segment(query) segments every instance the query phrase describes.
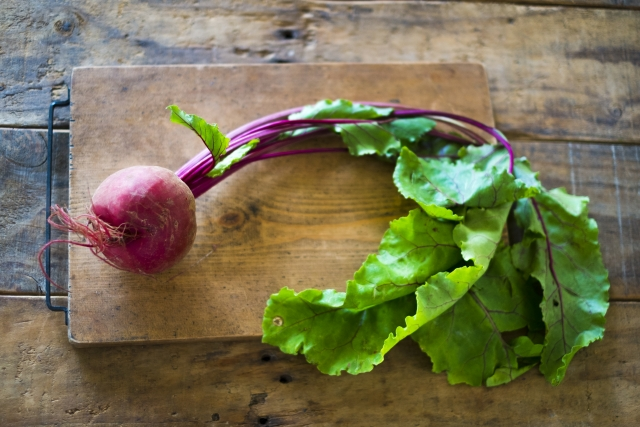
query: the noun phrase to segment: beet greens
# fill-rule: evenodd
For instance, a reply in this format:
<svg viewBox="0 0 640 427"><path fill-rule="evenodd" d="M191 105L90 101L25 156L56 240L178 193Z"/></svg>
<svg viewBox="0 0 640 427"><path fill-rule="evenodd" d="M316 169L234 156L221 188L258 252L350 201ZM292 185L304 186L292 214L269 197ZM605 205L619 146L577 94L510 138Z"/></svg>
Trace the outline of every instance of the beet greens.
<svg viewBox="0 0 640 427"><path fill-rule="evenodd" d="M432 360L434 372L447 372L449 382L493 386L510 382L536 365L554 386L561 382L572 358L579 349L603 337L609 283L597 240L598 231L595 222L587 217L587 198L567 194L564 189L545 190L525 158L515 158L509 142L498 130L459 115L392 104L324 100L316 104L269 115L224 135L214 126L171 105L171 120L193 129L208 147L176 172L197 197L249 163L275 157L343 150L355 156L373 155L396 164L393 179L400 193L418 204L407 216L391 221L376 254L369 255L344 291L307 289L298 293L285 287L267 301L263 322L263 341L291 354L302 353L324 373L338 375L343 371L353 374L371 371L399 341L410 336ZM339 134L347 148L286 149L290 144L327 134ZM507 244L502 237L510 213L524 233L523 241Z"/></svg>

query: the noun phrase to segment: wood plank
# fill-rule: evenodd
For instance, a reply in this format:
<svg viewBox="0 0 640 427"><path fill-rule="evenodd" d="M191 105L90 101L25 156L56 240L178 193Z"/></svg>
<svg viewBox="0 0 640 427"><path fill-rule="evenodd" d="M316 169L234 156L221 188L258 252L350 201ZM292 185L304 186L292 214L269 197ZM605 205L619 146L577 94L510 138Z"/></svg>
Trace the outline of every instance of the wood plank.
<svg viewBox="0 0 640 427"><path fill-rule="evenodd" d="M18 0L4 0L0 23L3 39L0 50L0 126L45 126L47 105L52 98L65 97L72 67L82 65L279 62L307 62L470 61L486 64L498 126L514 137L623 142L640 141L640 77L639 73L640 17L635 11L485 3L445 2L292 2L282 0L256 1L130 2L87 0L57 2L53 11L46 0L25 3ZM69 117L61 110L58 123L67 125Z"/></svg>
<svg viewBox="0 0 640 427"><path fill-rule="evenodd" d="M0 272L0 293L43 294L44 278L37 263L36 254L45 241L44 231L45 227L46 185L47 132L40 130L0 129ZM53 203L68 205L68 178L69 136L68 132L54 132L54 150L52 199ZM68 279L67 260L68 253L66 245L52 246L51 252L53 280L66 285ZM51 233L53 238L60 238L55 230Z"/></svg>
<svg viewBox="0 0 640 427"><path fill-rule="evenodd" d="M640 44L640 14L633 11L587 9L448 2L436 3L377 2L371 3L346 2L328 5L313 2L309 14L313 15L313 44L305 50L306 61L369 61L392 60L467 61L483 63L488 72L497 126L512 137L623 142L640 140L640 96L640 65L637 48Z"/></svg>
<svg viewBox="0 0 640 427"><path fill-rule="evenodd" d="M354 159L346 153L329 153L321 155L274 159L249 166L197 200L198 233L193 249L178 266L151 278L118 271L98 261L86 248L71 247L69 255L70 271L70 339L79 345L100 343L214 339L259 336L265 300L283 286L298 288L343 288L369 253L375 252L390 220L405 215L412 205L398 194L391 179L393 165L370 158ZM70 208L76 215L86 210L91 193L108 174L135 164L159 165L175 170L202 149L200 139L169 121L165 106L173 103L218 123L224 132L264 115L327 98L345 97L362 100L394 100L418 107L454 111L492 124L492 117L486 76L481 65L430 64L284 64L270 65L175 67L122 67L75 69L73 79L72 164L70 178ZM317 144L343 144L334 138ZM105 110L112 111L108 121L104 120ZM442 93L454 93L458 96L442 97Z"/></svg>
<svg viewBox="0 0 640 427"><path fill-rule="evenodd" d="M0 327L3 332L3 344L0 348L0 422L3 426L70 425L156 425L164 423L179 425L203 424L240 426L317 425L379 426L398 425L458 426L463 425L518 426L631 426L640 424L640 342L637 332L640 328L640 303L614 303L608 312L605 338L580 351L572 361L563 384L552 388L535 368L511 384L490 389L448 385L444 374L432 374L429 360L412 341L406 340L388 354L383 363L367 374L335 377L325 376L299 356L282 355L277 349L252 341L75 349L67 342L62 313L48 312L41 297L0 297Z"/></svg>
<svg viewBox="0 0 640 427"><path fill-rule="evenodd" d="M119 0L63 0L52 3L48 0L39 0L26 3L20 0L3 0L0 9L0 32L2 39L0 46L0 126L45 127L47 123L47 107L52 99L66 99L66 88L70 85L72 68L77 66L232 63L263 62L290 60L289 51L300 53L304 43L298 33L292 38L286 30L297 29L301 15L300 9L286 0L239 0L171 1L155 0L140 2L123 2ZM56 124L63 126L69 126L69 112L61 109L56 114Z"/></svg>

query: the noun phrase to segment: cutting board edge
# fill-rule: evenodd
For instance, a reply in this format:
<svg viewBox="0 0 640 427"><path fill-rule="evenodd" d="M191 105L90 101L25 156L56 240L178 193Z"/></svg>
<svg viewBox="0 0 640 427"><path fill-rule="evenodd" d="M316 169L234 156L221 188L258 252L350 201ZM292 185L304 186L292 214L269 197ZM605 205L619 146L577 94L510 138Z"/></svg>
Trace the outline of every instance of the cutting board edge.
<svg viewBox="0 0 640 427"><path fill-rule="evenodd" d="M72 336L71 329L68 327L68 340L71 345L76 348L110 347L125 345L155 345L178 344L204 343L209 342L231 342L257 340L262 338L262 335L244 335L217 337L180 338L166 339L152 339L146 340L138 339L99 341L81 341L77 340Z"/></svg>
<svg viewBox="0 0 640 427"><path fill-rule="evenodd" d="M404 62L372 63L328 62L324 63L264 64L225 64L151 65L119 66L87 66L75 67L72 72L72 88L76 78L86 70L105 69L137 69L186 68L194 69L243 67L250 68L269 67L273 68L312 67L325 66L323 67L344 66L354 67L363 66L408 66L459 67L465 67L476 69L483 83L482 91L486 94L485 102L492 121L486 124L493 126L495 118L490 95L487 72L483 64L478 62L456 62L436 63L426 62ZM258 338L262 335L241 335L219 336L155 339L136 338L123 340L87 341L75 339L72 335L72 328L70 324L69 330L69 342L75 347L91 347L125 345L137 345L179 343L250 340ZM70 132L73 136L74 121L72 119ZM70 168L70 175L73 174L73 168ZM74 106L72 101L72 118ZM72 302L70 297L69 303L71 307Z"/></svg>

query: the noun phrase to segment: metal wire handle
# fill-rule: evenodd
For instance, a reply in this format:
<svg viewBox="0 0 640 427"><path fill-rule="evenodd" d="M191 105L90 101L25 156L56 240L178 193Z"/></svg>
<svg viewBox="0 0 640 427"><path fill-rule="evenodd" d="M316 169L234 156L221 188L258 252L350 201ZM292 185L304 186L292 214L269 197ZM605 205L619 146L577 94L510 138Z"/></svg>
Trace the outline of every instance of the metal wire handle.
<svg viewBox="0 0 640 427"><path fill-rule="evenodd" d="M51 227L48 220L51 213L52 191L53 148L53 129L54 111L55 107L70 106L70 88L68 88L68 96L66 101L58 100L51 103L49 109L48 127L47 164L46 202L45 235L45 242L51 241ZM45 279L45 299L47 307L53 311L63 311L65 314L65 325L69 326L69 312L68 307L62 306L54 306L51 301L51 285L49 281ZM50 246L45 249L45 270L48 277L51 277L51 265Z"/></svg>

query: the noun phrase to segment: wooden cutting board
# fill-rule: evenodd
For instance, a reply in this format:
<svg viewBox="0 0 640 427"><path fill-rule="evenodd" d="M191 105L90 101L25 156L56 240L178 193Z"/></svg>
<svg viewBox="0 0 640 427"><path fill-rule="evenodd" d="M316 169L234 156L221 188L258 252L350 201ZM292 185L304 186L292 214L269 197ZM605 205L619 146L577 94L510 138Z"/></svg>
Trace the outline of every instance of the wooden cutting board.
<svg viewBox="0 0 640 427"><path fill-rule="evenodd" d="M112 269L82 247L71 247L69 257L70 316L69 339L75 345L97 345L123 343L148 343L260 337L263 308L269 296L285 285L298 291L311 287L343 289L369 253L375 252L389 221L406 214L414 205L402 199L392 183L392 166L372 158L354 158L345 153L327 153L266 160L248 166L197 200L198 235L192 251L177 267L154 277L145 277ZM486 75L481 64L305 64L115 67L76 68L72 75L70 205L73 214L83 213L90 202L90 195L104 178L117 170L134 165L157 165L176 170L203 148L198 137L185 128L170 122L166 106L173 104L218 124L223 133L267 114L329 98L389 102L461 113L488 124L494 124ZM335 137L309 143L326 145L340 143Z"/></svg>

